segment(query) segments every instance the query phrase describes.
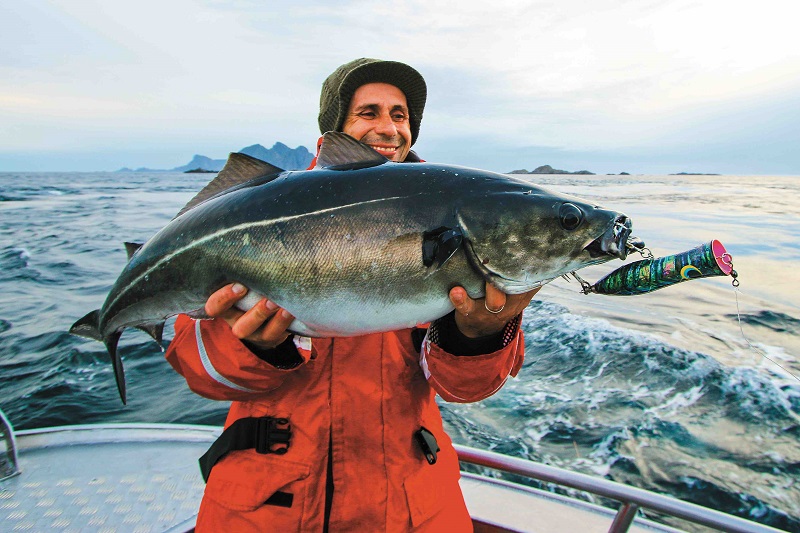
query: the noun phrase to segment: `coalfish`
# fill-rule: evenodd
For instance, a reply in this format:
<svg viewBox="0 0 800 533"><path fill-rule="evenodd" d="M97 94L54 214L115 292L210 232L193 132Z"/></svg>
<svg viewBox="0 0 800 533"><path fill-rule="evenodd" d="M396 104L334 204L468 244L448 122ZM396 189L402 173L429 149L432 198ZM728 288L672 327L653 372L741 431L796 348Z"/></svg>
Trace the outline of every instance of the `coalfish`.
<svg viewBox="0 0 800 533"><path fill-rule="evenodd" d="M289 328L293 333L315 337L353 336L405 328L440 318L454 309L447 295L452 287L462 285L473 299L483 295L485 281L511 295L527 292L567 273L614 258L625 259L632 224L626 215L504 175L462 167L425 163L397 164L345 134L331 132L325 134L315 169L308 171L285 171L243 154L232 153L224 169L168 224L142 246L129 248L129 261L101 307L76 322L69 332L104 342L113 361L119 391L125 402L124 373L116 347L122 331L129 326L145 330L160 342L165 318L182 312L199 318L209 295L230 282L240 282L251 290L243 308L249 308L265 296L297 317Z"/></svg>

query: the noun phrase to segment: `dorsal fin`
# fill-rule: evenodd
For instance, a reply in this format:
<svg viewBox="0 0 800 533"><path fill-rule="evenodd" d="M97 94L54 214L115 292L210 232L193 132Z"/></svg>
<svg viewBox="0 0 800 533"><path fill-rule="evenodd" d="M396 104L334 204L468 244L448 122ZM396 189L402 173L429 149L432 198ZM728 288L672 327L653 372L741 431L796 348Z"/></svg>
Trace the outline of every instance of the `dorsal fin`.
<svg viewBox="0 0 800 533"><path fill-rule="evenodd" d="M316 168L322 168L336 170L351 170L375 166L386 163L388 159L371 148L346 134L338 132L328 132L323 135L323 141L317 159Z"/></svg>
<svg viewBox="0 0 800 533"><path fill-rule="evenodd" d="M197 205L222 192L247 182L255 178L272 174L280 174L283 170L269 163L236 151L230 154L224 167L213 180L206 185L175 217L179 216Z"/></svg>
<svg viewBox="0 0 800 533"><path fill-rule="evenodd" d="M143 243L124 242L124 244L127 254L127 258L130 262L131 257L143 246Z"/></svg>

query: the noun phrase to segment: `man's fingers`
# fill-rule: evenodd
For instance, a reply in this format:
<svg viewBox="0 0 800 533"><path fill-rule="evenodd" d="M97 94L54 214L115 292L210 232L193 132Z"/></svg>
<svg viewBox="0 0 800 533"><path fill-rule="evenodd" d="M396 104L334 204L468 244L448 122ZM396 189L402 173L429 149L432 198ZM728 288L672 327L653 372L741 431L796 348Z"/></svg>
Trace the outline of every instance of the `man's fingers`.
<svg viewBox="0 0 800 533"><path fill-rule="evenodd" d="M234 283L225 286L212 294L208 299L205 306L205 311L209 316L224 319L231 327L231 331L236 338L248 340L269 347L275 347L289 336L286 330L294 319L292 315L268 299L263 299L245 313L233 306L248 293L248 288L238 283Z"/></svg>
<svg viewBox="0 0 800 533"><path fill-rule="evenodd" d="M486 282L485 289L486 294L483 303L481 299L475 300L469 297L466 291L463 287L455 287L449 292L450 299L456 309L457 312L465 316L479 312L486 312L483 308L485 303L486 310L496 311L498 312L504 308L506 304L506 294Z"/></svg>
<svg viewBox="0 0 800 533"><path fill-rule="evenodd" d="M455 287L449 292L450 299L457 311L456 317L456 324L461 332L468 337L478 337L495 334L501 331L509 321L523 311L539 289L535 289L526 293L515 295L507 295L487 282L485 286L485 297L474 300L470 298L463 287Z"/></svg>
<svg viewBox="0 0 800 533"><path fill-rule="evenodd" d="M455 287L450 291L449 295L451 302L454 306L457 312L463 315L467 316L474 311L475 301L473 300L467 295L466 290L461 287Z"/></svg>
<svg viewBox="0 0 800 533"><path fill-rule="evenodd" d="M289 312L284 309L280 309L268 322L259 336L259 342L276 346L281 343L287 338L289 334L286 330L295 319Z"/></svg>
<svg viewBox="0 0 800 533"><path fill-rule="evenodd" d="M225 286L213 293L208 299L205 305L205 311L208 316L212 317L216 317L220 316L233 307L237 301L244 297L247 292L247 288L239 283L234 283Z"/></svg>
<svg viewBox="0 0 800 533"><path fill-rule="evenodd" d="M243 339L249 337L265 324L265 322L273 316L279 308L276 304L266 299L262 300L236 320L231 329L233 334L238 338Z"/></svg>
<svg viewBox="0 0 800 533"><path fill-rule="evenodd" d="M490 284L486 282L485 287L485 306L488 311L498 313L504 309L506 304L506 294L501 291Z"/></svg>

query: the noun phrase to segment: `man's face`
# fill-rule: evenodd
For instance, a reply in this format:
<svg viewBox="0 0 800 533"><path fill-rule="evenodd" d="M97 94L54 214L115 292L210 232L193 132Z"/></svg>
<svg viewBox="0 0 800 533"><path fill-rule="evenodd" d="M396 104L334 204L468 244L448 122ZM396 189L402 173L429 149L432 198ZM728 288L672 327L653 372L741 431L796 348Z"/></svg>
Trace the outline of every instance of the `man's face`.
<svg viewBox="0 0 800 533"><path fill-rule="evenodd" d="M406 97L400 89L392 85L384 83L370 83L360 86L354 93L342 128L343 132L368 145L392 161L403 162L410 150L412 138Z"/></svg>

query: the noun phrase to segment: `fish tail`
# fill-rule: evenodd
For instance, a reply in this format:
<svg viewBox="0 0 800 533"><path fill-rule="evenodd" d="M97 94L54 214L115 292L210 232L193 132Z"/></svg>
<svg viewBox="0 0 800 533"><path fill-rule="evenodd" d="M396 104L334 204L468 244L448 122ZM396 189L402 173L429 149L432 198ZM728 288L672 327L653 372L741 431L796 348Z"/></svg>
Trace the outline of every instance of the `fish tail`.
<svg viewBox="0 0 800 533"><path fill-rule="evenodd" d="M103 341L103 337L99 329L99 310L94 310L87 314L72 325L68 333L75 335L99 341Z"/></svg>
<svg viewBox="0 0 800 533"><path fill-rule="evenodd" d="M112 362L117 386L123 404L126 404L126 388L124 374L124 370L121 358L117 352L117 345L122 331L112 333L105 338L100 330L99 323L100 310L94 310L75 322L71 327L69 331L71 334L103 342L106 347Z"/></svg>
<svg viewBox="0 0 800 533"><path fill-rule="evenodd" d="M122 403L126 406L126 386L124 374L124 370L121 357L117 352L117 345L122 332L114 332L103 341L107 349L112 362L116 382Z"/></svg>

